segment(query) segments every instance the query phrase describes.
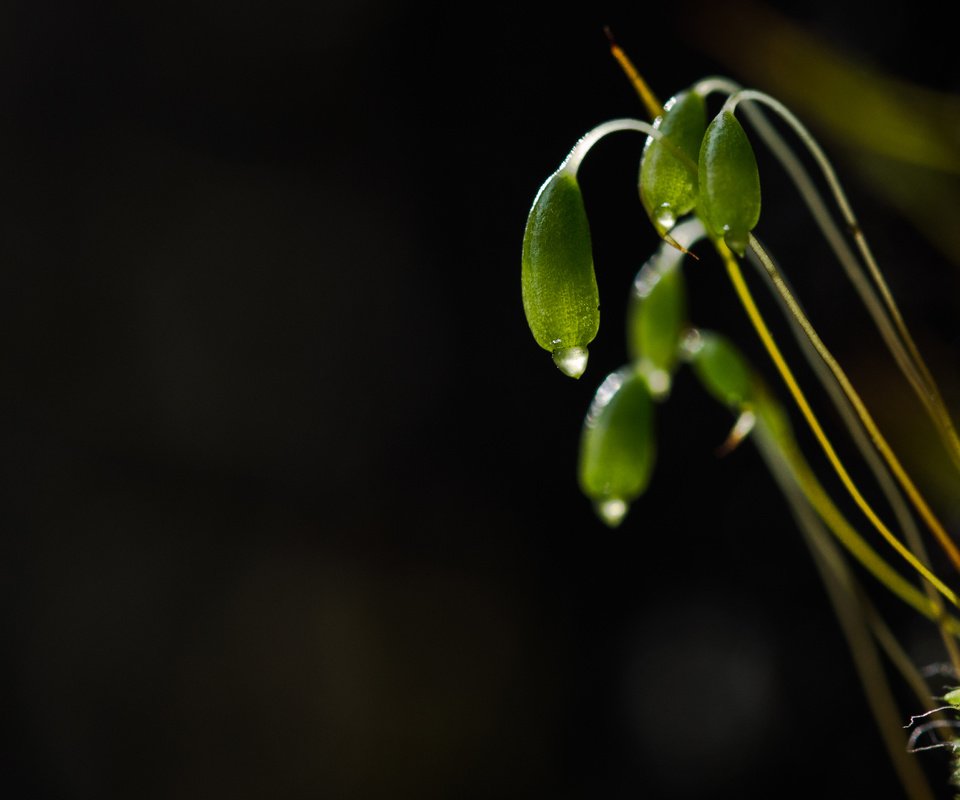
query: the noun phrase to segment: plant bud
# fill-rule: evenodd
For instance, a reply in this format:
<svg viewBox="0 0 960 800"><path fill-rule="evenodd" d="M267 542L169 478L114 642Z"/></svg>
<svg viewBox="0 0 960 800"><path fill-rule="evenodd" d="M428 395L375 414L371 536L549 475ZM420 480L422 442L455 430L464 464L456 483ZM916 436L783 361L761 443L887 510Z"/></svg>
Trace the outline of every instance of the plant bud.
<svg viewBox="0 0 960 800"><path fill-rule="evenodd" d="M653 404L646 381L633 367L625 367L608 376L597 391L584 422L581 437L579 461L579 483L582 491L593 503L598 516L609 526L616 527L623 519L631 502L641 495L647 487L655 459L654 417Z"/></svg>
<svg viewBox="0 0 960 800"><path fill-rule="evenodd" d="M643 373L655 398L660 399L668 394L680 353L680 344L687 325L685 285L681 265L684 254L670 246L662 245L655 255L642 267L635 278L628 303L627 322L628 351L637 369Z"/></svg>
<svg viewBox="0 0 960 800"><path fill-rule="evenodd" d="M739 411L754 398L754 380L753 373L747 361L736 347L725 337L715 332L699 330L695 335L696 343L689 347L689 358L694 371L706 390L720 402L735 411Z"/></svg>
<svg viewBox="0 0 960 800"><path fill-rule="evenodd" d="M749 234L758 222L760 211L760 187L758 170L753 150L741 125L730 111L722 110L709 125L703 139L699 155L699 194L698 211L711 233L724 241L737 255L744 256L749 241Z"/></svg>
<svg viewBox="0 0 960 800"><path fill-rule="evenodd" d="M590 233L584 203L576 177L572 172L561 169L550 177L539 190L528 217L523 243L522 262L522 298L527 321L537 343L552 353L555 363L566 374L578 379L586 367L588 345L595 337L599 327L599 295L594 271Z"/></svg>
<svg viewBox="0 0 960 800"><path fill-rule="evenodd" d="M648 137L641 162L639 181L641 201L660 235L669 232L679 218L694 208L698 198L697 160L706 125L706 111L703 96L687 90L670 99L664 106L664 114L653 123L669 142Z"/></svg>

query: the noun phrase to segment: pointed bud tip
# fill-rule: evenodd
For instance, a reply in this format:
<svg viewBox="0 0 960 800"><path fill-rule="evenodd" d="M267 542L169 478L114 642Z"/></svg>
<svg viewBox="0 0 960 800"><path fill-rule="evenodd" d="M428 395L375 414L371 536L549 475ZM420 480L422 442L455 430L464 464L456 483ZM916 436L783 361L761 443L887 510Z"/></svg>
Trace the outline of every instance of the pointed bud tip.
<svg viewBox="0 0 960 800"><path fill-rule="evenodd" d="M672 379L670 373L664 370L645 363L641 365L641 370L653 398L659 401L663 401L669 396L672 383Z"/></svg>
<svg viewBox="0 0 960 800"><path fill-rule="evenodd" d="M724 241L730 249L740 257L744 257L747 248L748 240L748 234L744 233L730 231L726 233L724 237Z"/></svg>
<svg viewBox="0 0 960 800"><path fill-rule="evenodd" d="M656 224L663 228L665 232L669 232L676 224L676 216L671 208L668 204L664 204L656 210L654 217Z"/></svg>
<svg viewBox="0 0 960 800"><path fill-rule="evenodd" d="M587 365L588 357L588 351L586 347L571 347L558 349L552 352L553 359L557 367L567 376L577 379L584 373Z"/></svg>
<svg viewBox="0 0 960 800"><path fill-rule="evenodd" d="M618 498L609 498L595 504L595 510L599 518L610 528L615 528L619 526L628 512L629 506L626 502Z"/></svg>

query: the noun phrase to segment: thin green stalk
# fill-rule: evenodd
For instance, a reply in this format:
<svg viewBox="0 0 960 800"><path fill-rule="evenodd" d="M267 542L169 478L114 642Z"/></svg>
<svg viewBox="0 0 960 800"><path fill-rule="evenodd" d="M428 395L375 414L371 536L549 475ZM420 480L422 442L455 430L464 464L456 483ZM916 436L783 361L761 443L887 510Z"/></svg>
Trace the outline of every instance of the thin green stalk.
<svg viewBox="0 0 960 800"><path fill-rule="evenodd" d="M757 431L757 442L768 466L780 486L803 533L846 639L862 684L868 704L875 719L892 763L910 800L933 800L934 796L926 777L914 758L906 750L906 741L896 704L875 643L870 634L868 620L860 601L861 593L852 574L826 532L782 459L778 444L761 425ZM910 681L922 680L909 662L896 664L911 673Z"/></svg>
<svg viewBox="0 0 960 800"><path fill-rule="evenodd" d="M892 568L863 538L847 520L820 483L792 436L782 434L775 439L779 456L790 468L792 479L802 491L806 501L815 511L837 540L861 566L889 591L929 620L939 622L952 637L960 637L960 620L942 612L942 606L936 603ZM773 437L767 424L757 426L759 430L765 431L768 439ZM759 404L771 404L765 394L761 394ZM756 417L762 420L765 413L758 406Z"/></svg>
<svg viewBox="0 0 960 800"><path fill-rule="evenodd" d="M754 301L734 255L722 241L716 240L715 246L724 263L733 286L754 328L775 365L795 402L834 470L853 500L876 529L897 553L934 586L955 607L960 608L960 598L925 566L918 559L886 526L863 496L847 471L813 411Z"/></svg>
<svg viewBox="0 0 960 800"><path fill-rule="evenodd" d="M797 117L778 100L756 90L738 88L730 95L725 106L732 110L740 102L745 102L745 109L758 132L794 181L822 231L858 292L896 361L943 437L946 448L956 466L960 467L960 439L939 389L908 329L832 166L819 144ZM858 249L869 274L880 293L880 301L826 210L804 167L758 109L751 107L754 102L768 106L790 126L816 161ZM724 84L720 78L709 82L701 82L709 89L732 89L736 84Z"/></svg>
<svg viewBox="0 0 960 800"><path fill-rule="evenodd" d="M960 551L915 485L881 432L858 394L837 361L822 341L779 273L775 265L752 234L750 238L751 248L756 254L777 291L807 338L827 367L831 371L877 449L911 502L957 570L960 571Z"/></svg>
<svg viewBox="0 0 960 800"><path fill-rule="evenodd" d="M819 357L797 321L790 313L786 315L803 354L832 401L850 435L866 462L894 513L910 548L925 566L931 569L931 563L919 530L890 471L871 445L863 427L856 415L852 406L833 375ZM938 627L950 661L960 675L960 648L954 638L942 623ZM938 621L942 621L945 610L938 593L928 582L924 581L924 588L932 604ZM787 312L787 307L781 295L775 291L767 271L763 269L755 251L749 250L748 255L772 289L775 297Z"/></svg>

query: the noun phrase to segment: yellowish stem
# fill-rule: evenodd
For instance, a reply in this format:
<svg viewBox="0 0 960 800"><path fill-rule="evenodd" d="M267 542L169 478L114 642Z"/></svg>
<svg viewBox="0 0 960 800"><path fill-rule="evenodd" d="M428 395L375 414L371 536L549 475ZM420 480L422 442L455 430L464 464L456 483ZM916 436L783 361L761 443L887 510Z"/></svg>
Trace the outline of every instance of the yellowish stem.
<svg viewBox="0 0 960 800"><path fill-rule="evenodd" d="M960 608L960 598L927 568L917 558L886 526L860 492L844 466L818 420L782 354L753 299L734 255L722 241L716 240L715 244L736 292L753 326L781 376L795 402L836 473L856 504L881 535L908 564L927 580L955 607Z"/></svg>
<svg viewBox="0 0 960 800"><path fill-rule="evenodd" d="M775 439L777 451L789 466L793 478L805 498L844 548L889 591L931 621L938 622L953 636L960 637L960 620L943 613L943 606L926 595L897 572L877 553L863 539L838 509L817 479L796 444L780 436ZM772 434L763 429L761 434L772 438Z"/></svg>
<svg viewBox="0 0 960 800"><path fill-rule="evenodd" d="M609 41L612 54L631 83L644 105L650 118L654 119L663 114L662 105L626 54L617 44L613 38L611 31L607 28L605 32Z"/></svg>
<svg viewBox="0 0 960 800"><path fill-rule="evenodd" d="M878 451L912 503L956 569L960 570L960 551L918 490L869 413L865 405L837 361L826 347L779 274L775 266L755 238L751 234L751 247L758 256L777 290L820 357L834 376L855 411Z"/></svg>

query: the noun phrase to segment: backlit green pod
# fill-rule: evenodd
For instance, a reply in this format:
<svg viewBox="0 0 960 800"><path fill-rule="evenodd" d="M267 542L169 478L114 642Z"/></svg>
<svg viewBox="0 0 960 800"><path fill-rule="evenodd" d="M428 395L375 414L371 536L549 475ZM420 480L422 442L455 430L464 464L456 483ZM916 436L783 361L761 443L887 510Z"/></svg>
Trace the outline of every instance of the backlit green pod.
<svg viewBox="0 0 960 800"><path fill-rule="evenodd" d="M679 360L681 339L687 326L686 295L681 263L685 255L671 246L662 245L658 251L640 270L635 278L629 299L627 317L627 336L628 352L636 367L645 376L654 398L661 399L669 393L673 373Z"/></svg>
<svg viewBox="0 0 960 800"><path fill-rule="evenodd" d="M587 346L596 336L599 326L599 295L594 271L590 233L584 203L576 177L571 171L561 169L550 177L539 190L528 217L523 243L522 264L522 293L524 309L529 326L538 344L552 353L555 363L567 375L578 379L587 366Z"/></svg>
<svg viewBox="0 0 960 800"><path fill-rule="evenodd" d="M655 460L654 415L652 398L645 380L631 365L609 375L596 392L583 425L579 457L579 483L582 491L593 503L598 516L609 526L615 527L622 521L632 501L641 495L647 487Z"/></svg>
<svg viewBox="0 0 960 800"><path fill-rule="evenodd" d="M641 200L648 214L661 235L670 231L677 219L695 208L698 196L698 179L697 168L698 156L706 125L706 109L703 97L692 91L684 91L670 99L664 106L664 114L654 122L654 126L667 138L668 142L649 137L645 146L641 164L639 180Z"/></svg>
<svg viewBox="0 0 960 800"><path fill-rule="evenodd" d="M758 170L753 150L741 125L731 111L721 110L708 127L703 139L699 154L699 191L698 212L713 235L720 238L737 254L744 255L749 241L749 234L758 222L760 211L760 187Z"/></svg>
<svg viewBox="0 0 960 800"><path fill-rule="evenodd" d="M721 403L736 411L742 410L744 406L752 401L755 391L755 384L752 370L743 355L727 338L717 333L701 330L694 335L695 342L690 348L690 360L694 371L705 388Z"/></svg>
<svg viewBox="0 0 960 800"><path fill-rule="evenodd" d="M955 688L950 690L943 696L943 700L952 706L960 708L960 688Z"/></svg>

